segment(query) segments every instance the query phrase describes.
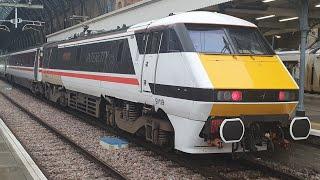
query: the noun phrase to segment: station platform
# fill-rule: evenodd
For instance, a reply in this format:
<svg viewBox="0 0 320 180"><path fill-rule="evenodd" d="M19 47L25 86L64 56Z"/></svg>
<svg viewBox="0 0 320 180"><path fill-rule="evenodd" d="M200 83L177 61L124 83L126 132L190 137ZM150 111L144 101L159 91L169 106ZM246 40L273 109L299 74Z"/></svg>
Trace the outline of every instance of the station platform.
<svg viewBox="0 0 320 180"><path fill-rule="evenodd" d="M15 137L10 130L0 118L0 179L3 180L45 180L47 179L41 171L36 164L25 150L18 140Z"/></svg>
<svg viewBox="0 0 320 180"><path fill-rule="evenodd" d="M312 125L311 135L318 136L320 136L320 95L312 94L305 94L305 99L304 97L305 103L306 115L309 117Z"/></svg>

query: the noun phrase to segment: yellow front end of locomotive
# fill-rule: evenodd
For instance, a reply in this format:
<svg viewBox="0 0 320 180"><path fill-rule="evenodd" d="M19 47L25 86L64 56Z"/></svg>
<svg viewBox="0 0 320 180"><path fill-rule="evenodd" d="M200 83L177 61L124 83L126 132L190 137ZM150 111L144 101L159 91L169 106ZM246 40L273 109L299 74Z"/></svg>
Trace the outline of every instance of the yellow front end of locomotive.
<svg viewBox="0 0 320 180"><path fill-rule="evenodd" d="M200 58L204 67L215 90L294 90L298 90L298 86L279 58L278 56L236 55L212 55L200 54ZM211 116L230 116L253 115L284 114L290 114L295 110L297 103L296 101L292 102L218 102L214 102L211 113Z"/></svg>

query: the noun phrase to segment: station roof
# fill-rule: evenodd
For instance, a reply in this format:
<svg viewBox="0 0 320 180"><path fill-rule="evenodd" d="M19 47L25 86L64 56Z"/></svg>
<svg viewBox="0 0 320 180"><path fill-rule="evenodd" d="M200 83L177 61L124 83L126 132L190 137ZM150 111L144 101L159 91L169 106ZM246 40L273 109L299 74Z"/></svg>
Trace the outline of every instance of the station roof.
<svg viewBox="0 0 320 180"><path fill-rule="evenodd" d="M206 2L216 2L211 6L202 6L199 10L204 10L213 12L217 12L230 15L241 18L253 23L259 27L265 35L274 35L282 33L299 31L299 20L295 19L290 21L279 21L282 19L299 17L298 12L297 0L204 0L198 1L194 0L189 3L196 2L199 4ZM18 16L24 19L33 20L37 20L45 22L45 26L38 31L22 31L21 28L15 29L11 23L2 23L10 27L11 32L0 31L0 41L5 43L0 43L0 49L28 47L45 41L45 36L70 26L65 26L65 20L71 15L81 15L82 9L73 9L83 3L84 8L84 12L87 12L85 7L95 2L102 2L102 0L91 1L79 0L32 0L32 4L40 4L44 6L44 10L29 10L25 8L18 9ZM320 9L315 6L320 3L320 0L309 0L310 4L309 11L309 26L311 27L320 26ZM14 12L12 8L6 7L0 7L0 19L12 19L14 16ZM179 0L166 1L162 0L171 12L178 12L179 7L182 4L175 4ZM0 0L0 3L6 2L17 3L28 3L30 0ZM104 16L109 14L111 19L115 19L115 13L107 13L101 10L102 17L109 18L109 16ZM152 5L153 0L143 0L140 4L138 3L136 9L141 9L141 5L145 2ZM129 12L126 8L124 12L129 14ZM106 5L96 6L99 7L103 7ZM94 13L99 10L94 9ZM271 16L268 18L262 18L267 16ZM67 9L71 12L66 13ZM157 0L156 2L161 2L161 0Z"/></svg>
<svg viewBox="0 0 320 180"><path fill-rule="evenodd" d="M0 7L0 20L4 20L7 19L8 16L11 12L13 8L11 7ZM19 0L0 0L0 3L6 2L11 3L17 3L21 1Z"/></svg>
<svg viewBox="0 0 320 180"><path fill-rule="evenodd" d="M298 11L299 9L298 0L238 0L234 0L231 2L225 3L218 6L215 6L204 8L204 10L218 11L227 14L247 20L256 24L259 28L263 30L264 35L271 35L280 33L293 32L299 31L299 21L297 17L299 17ZM320 0L309 0L309 24L310 28L320 25L320 7L315 6L320 4ZM294 18L291 20L287 18Z"/></svg>

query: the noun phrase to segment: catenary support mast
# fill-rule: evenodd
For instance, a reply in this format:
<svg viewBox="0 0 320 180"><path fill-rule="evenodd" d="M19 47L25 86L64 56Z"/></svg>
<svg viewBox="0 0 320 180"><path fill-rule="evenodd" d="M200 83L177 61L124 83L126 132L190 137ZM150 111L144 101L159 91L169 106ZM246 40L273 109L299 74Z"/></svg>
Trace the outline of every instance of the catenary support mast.
<svg viewBox="0 0 320 180"><path fill-rule="evenodd" d="M305 116L304 97L304 90L305 68L306 50L307 36L309 28L308 23L308 14L309 0L299 0L298 6L299 10L299 15L301 36L300 55L300 62L299 87L300 85L299 94L299 102L297 110L297 116Z"/></svg>

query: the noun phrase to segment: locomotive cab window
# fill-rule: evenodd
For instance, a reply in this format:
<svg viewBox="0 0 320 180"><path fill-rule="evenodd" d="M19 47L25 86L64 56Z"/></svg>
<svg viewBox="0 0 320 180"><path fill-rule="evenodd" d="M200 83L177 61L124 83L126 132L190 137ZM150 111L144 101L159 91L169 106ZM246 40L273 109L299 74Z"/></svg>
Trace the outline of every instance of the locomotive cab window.
<svg viewBox="0 0 320 180"><path fill-rule="evenodd" d="M260 33L257 29L253 28L239 28L233 27L235 28L228 28L228 32L237 51L237 53L242 54L249 54L264 55L268 55L273 54L272 50Z"/></svg>
<svg viewBox="0 0 320 180"><path fill-rule="evenodd" d="M169 36L168 43L168 52L181 52L182 50L182 46L176 32L173 29L169 29L168 32Z"/></svg>
<svg viewBox="0 0 320 180"><path fill-rule="evenodd" d="M256 28L243 27L239 27L210 25L204 25L186 24L187 31L191 40L195 51L201 53L224 54L233 54L266 55L274 55L274 52L260 33Z"/></svg>
<svg viewBox="0 0 320 180"><path fill-rule="evenodd" d="M225 32L223 28L210 28L196 27L198 28L193 27L188 30L189 32L190 37L193 43L194 47L197 52L210 53L226 54L230 54L231 52L231 48L226 36Z"/></svg>

